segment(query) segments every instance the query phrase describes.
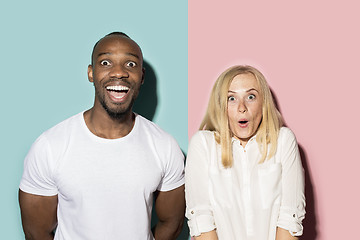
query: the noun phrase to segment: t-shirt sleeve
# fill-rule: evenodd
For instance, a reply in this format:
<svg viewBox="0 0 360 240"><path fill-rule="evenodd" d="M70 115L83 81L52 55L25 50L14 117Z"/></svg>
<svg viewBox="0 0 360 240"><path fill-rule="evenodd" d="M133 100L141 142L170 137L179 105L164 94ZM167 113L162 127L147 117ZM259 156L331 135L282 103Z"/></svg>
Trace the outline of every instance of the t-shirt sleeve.
<svg viewBox="0 0 360 240"><path fill-rule="evenodd" d="M185 171L185 187L186 209L186 216L188 219L188 224L191 236L198 236L202 233L214 230L216 227L214 219L212 207L210 203L209 192L209 173L208 175L209 150L207 147L205 138L201 132L197 132L192 138L189 144L188 152Z"/></svg>
<svg viewBox="0 0 360 240"><path fill-rule="evenodd" d="M164 175L162 180L158 187L159 192L160 191L169 191L179 187L183 185L185 181L184 178L184 156L180 148L174 138L170 137L169 139L168 152L168 156L166 160L165 169Z"/></svg>
<svg viewBox="0 0 360 240"><path fill-rule="evenodd" d="M301 236L303 232L302 220L305 218L305 206L304 183L304 174L297 142L295 136L291 130L287 128L283 128L281 133L283 136L280 142L281 148L282 180L282 196L279 216L278 219L277 226L287 230L294 236Z"/></svg>
<svg viewBox="0 0 360 240"><path fill-rule="evenodd" d="M24 169L22 179L21 179L19 188L23 191L27 193L38 195L47 196L55 196L58 192L53 177L53 173L54 165L49 144L45 136L41 135L33 144L25 159L24 164Z"/></svg>

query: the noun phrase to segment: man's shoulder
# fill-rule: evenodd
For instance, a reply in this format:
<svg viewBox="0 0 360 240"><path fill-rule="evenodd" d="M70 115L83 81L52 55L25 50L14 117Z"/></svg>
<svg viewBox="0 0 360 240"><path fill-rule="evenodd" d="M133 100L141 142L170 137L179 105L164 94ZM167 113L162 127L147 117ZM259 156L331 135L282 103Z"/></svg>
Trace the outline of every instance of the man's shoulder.
<svg viewBox="0 0 360 240"><path fill-rule="evenodd" d="M149 120L142 116L137 114L137 120L139 124L139 129L140 127L141 131L146 131L155 136L164 137L168 136L171 137L171 135L164 130L157 124Z"/></svg>
<svg viewBox="0 0 360 240"><path fill-rule="evenodd" d="M164 130L157 124L137 114L138 127L138 131L141 135L142 136L146 136L150 139L157 142L158 143L166 143L173 142L177 143L174 137Z"/></svg>
<svg viewBox="0 0 360 240"><path fill-rule="evenodd" d="M70 130L73 128L78 128L81 123L81 119L83 112L81 112L66 119L60 122L54 126L50 128L40 135L49 139L57 139L62 136L65 135L69 134L69 130Z"/></svg>
<svg viewBox="0 0 360 240"><path fill-rule="evenodd" d="M46 155L45 161L50 161L50 159L57 159L64 151L71 140L72 136L73 129L79 128L78 126L80 121L81 113L79 113L67 119L62 121L44 132L36 139L32 145L26 158L29 159L35 159L40 156L43 156L39 158L39 159Z"/></svg>

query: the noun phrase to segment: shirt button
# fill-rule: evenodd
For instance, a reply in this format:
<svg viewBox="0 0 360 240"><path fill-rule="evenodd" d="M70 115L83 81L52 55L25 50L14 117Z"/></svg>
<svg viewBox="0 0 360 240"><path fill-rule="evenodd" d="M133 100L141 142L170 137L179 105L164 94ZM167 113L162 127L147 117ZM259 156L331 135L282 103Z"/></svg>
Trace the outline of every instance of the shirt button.
<svg viewBox="0 0 360 240"><path fill-rule="evenodd" d="M191 211L191 214L194 214L194 211Z"/></svg>
<svg viewBox="0 0 360 240"><path fill-rule="evenodd" d="M293 214L294 219L295 218L295 214Z"/></svg>

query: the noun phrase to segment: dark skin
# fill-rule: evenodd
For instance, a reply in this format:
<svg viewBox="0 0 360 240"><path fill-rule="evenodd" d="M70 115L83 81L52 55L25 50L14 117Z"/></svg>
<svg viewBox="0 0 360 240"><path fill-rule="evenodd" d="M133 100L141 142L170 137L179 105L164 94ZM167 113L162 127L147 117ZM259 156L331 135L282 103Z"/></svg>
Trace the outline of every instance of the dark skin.
<svg viewBox="0 0 360 240"><path fill-rule="evenodd" d="M56 227L57 223L57 205L58 201L57 196L40 196L27 193L19 190L19 200L21 211L23 229L27 240L50 240L54 238L53 232Z"/></svg>
<svg viewBox="0 0 360 240"><path fill-rule="evenodd" d="M95 89L95 99L93 107L84 113L85 122L90 131L101 138L114 139L126 136L132 129L135 121L135 117L132 111L132 106L135 99L144 80L144 73L142 53L138 45L132 40L123 36L111 35L100 40L94 51L93 64L88 66L88 78L90 82L94 83ZM21 210L22 222L26 239L31 240L44 240L53 239L53 232L57 224L57 210L58 200L57 196L42 196L26 193L19 189L19 201ZM184 218L185 206L184 185L173 190L165 192L157 192L155 207L159 220L154 230L154 235L156 240L166 240L175 239L180 234ZM110 89L115 87L122 87L123 94L116 93Z"/></svg>
<svg viewBox="0 0 360 240"><path fill-rule="evenodd" d="M182 229L185 211L184 189L184 185L168 192L157 192L157 195L155 204L155 208L159 221L153 230L153 233L156 240L164 240L175 239L180 234Z"/></svg>

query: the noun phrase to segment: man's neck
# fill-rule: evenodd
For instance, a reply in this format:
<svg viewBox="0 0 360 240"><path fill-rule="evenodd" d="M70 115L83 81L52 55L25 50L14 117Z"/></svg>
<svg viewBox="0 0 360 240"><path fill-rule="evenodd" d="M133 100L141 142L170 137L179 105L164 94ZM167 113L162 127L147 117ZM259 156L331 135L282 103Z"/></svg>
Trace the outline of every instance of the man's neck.
<svg viewBox="0 0 360 240"><path fill-rule="evenodd" d="M115 139L123 137L130 133L134 125L135 121L135 115L130 111L119 118L113 118L103 109L99 109L94 107L84 112L84 119L87 126L90 131L97 136L102 138L111 139Z"/></svg>

